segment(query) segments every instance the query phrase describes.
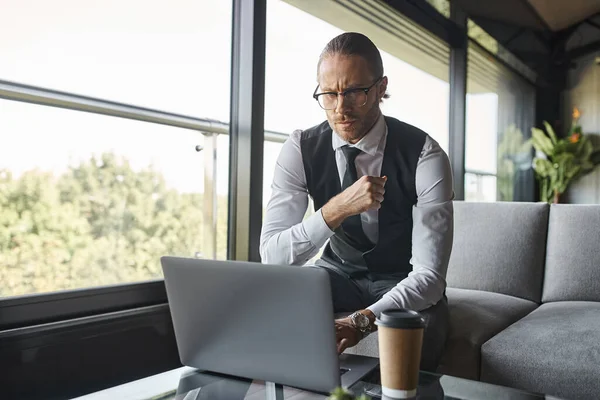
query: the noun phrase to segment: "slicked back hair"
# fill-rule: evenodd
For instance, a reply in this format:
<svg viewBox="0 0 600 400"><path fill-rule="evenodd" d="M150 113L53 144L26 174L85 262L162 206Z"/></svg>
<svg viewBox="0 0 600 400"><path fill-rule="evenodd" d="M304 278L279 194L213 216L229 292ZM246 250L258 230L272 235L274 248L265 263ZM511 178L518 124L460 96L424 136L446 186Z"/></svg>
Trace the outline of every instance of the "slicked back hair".
<svg viewBox="0 0 600 400"><path fill-rule="evenodd" d="M335 55L353 56L354 55L363 57L368 63L374 79L378 79L384 75L383 63L380 52L373 42L366 36L360 33L354 32L347 32L339 35L332 39L325 47L321 53L317 67L317 75L321 64L324 58ZM387 98L390 96L386 93L383 98Z"/></svg>

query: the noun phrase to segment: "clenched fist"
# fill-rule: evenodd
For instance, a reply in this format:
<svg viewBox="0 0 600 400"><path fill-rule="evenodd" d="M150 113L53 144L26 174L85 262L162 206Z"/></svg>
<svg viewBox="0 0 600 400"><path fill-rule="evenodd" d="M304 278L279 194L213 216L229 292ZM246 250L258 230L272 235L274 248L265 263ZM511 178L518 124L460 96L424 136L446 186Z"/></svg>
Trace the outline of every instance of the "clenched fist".
<svg viewBox="0 0 600 400"><path fill-rule="evenodd" d="M363 176L341 193L330 200L322 209L323 218L330 228L334 230L347 218L353 215L356 215L371 209L379 209L384 198L385 189L384 188L388 177Z"/></svg>

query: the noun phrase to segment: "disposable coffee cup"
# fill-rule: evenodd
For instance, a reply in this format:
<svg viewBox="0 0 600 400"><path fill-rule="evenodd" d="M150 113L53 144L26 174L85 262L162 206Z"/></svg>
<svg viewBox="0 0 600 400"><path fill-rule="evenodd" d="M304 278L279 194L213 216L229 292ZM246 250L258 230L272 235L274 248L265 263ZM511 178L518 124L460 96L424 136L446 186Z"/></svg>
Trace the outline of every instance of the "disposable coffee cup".
<svg viewBox="0 0 600 400"><path fill-rule="evenodd" d="M425 320L419 312L403 309L383 311L375 323L378 327L379 352L382 392L385 397L392 399L405 399L415 397L417 389Z"/></svg>

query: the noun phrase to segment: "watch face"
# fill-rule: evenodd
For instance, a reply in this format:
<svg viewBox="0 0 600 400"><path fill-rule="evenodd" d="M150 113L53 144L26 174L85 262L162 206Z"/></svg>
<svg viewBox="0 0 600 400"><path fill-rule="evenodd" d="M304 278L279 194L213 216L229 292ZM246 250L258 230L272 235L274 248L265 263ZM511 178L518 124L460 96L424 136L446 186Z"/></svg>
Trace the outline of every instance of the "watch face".
<svg viewBox="0 0 600 400"><path fill-rule="evenodd" d="M368 317L360 313L356 313L355 316L354 321L358 328L365 328L369 325L369 321Z"/></svg>

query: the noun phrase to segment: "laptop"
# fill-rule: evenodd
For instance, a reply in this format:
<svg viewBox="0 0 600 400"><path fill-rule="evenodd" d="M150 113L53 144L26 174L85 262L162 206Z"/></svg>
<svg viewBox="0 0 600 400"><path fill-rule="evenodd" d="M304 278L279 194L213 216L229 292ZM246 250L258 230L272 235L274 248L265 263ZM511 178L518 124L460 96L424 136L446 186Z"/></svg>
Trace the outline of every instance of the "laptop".
<svg viewBox="0 0 600 400"><path fill-rule="evenodd" d="M328 272L316 268L293 266L276 266L250 262L209 260L173 257L162 257L161 261L179 355L183 365L198 369L246 378L266 381L321 393L328 393L337 386L350 387L378 366L378 358L346 354L337 355L333 307Z"/></svg>

